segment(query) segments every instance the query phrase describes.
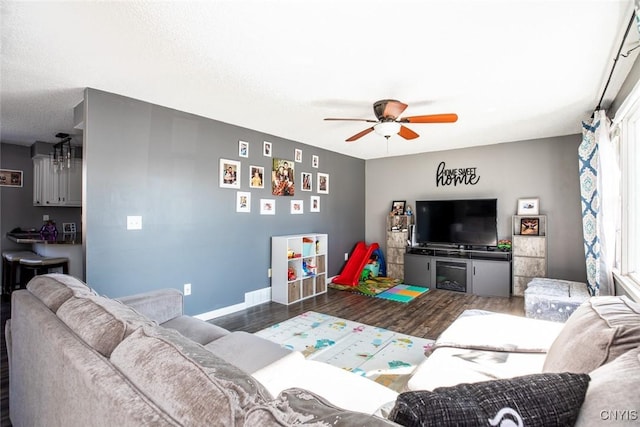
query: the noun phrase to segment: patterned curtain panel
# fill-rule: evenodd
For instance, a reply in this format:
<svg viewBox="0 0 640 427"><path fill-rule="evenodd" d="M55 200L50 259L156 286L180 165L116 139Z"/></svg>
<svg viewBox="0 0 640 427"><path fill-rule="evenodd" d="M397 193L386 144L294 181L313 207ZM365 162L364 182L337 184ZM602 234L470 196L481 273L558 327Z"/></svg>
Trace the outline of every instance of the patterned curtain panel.
<svg viewBox="0 0 640 427"><path fill-rule="evenodd" d="M579 147L579 165L584 244L588 287L592 295L614 295L614 289L611 271L613 267L615 252L615 236L619 190L619 175L615 149L609 137L609 120L603 110L597 110L591 122L582 122L582 142Z"/></svg>

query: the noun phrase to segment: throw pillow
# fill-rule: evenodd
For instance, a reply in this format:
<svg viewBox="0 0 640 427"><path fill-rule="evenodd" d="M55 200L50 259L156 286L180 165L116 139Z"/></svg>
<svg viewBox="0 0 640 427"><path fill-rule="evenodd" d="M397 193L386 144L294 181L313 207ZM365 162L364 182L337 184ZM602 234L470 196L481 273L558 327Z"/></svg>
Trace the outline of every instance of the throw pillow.
<svg viewBox="0 0 640 427"><path fill-rule="evenodd" d="M356 426L377 427L392 426L397 425L377 416L343 409L334 405L316 394L304 389L296 388L290 388L281 392L276 399L271 400L262 404L253 406L247 413L244 420L244 426L293 426L302 425L322 427L339 426Z"/></svg>
<svg viewBox="0 0 640 427"><path fill-rule="evenodd" d="M567 321L548 351L543 368L543 372L564 372L587 373L613 360L622 354L638 346L640 339L640 304L635 303L625 296L602 296L591 298L577 309Z"/></svg>
<svg viewBox="0 0 640 427"><path fill-rule="evenodd" d="M209 352L203 347L183 336L175 330L146 326L136 330L112 352L111 361L116 368L151 400L173 418L181 426L242 426L246 411L271 399L270 395L258 381L246 373Z"/></svg>
<svg viewBox="0 0 640 427"><path fill-rule="evenodd" d="M87 344L104 356L109 357L116 346L136 329L144 325L152 326L153 322L141 315L131 308L116 301L102 297L89 295L80 297L73 296L61 305L57 313L58 318L62 321Z"/></svg>
<svg viewBox="0 0 640 427"><path fill-rule="evenodd" d="M50 310L56 313L60 306L66 301L74 295L78 296L93 295L91 289L83 282L72 276L56 273L35 276L27 285L27 289L35 296L41 300Z"/></svg>
<svg viewBox="0 0 640 427"><path fill-rule="evenodd" d="M400 394L388 419L405 426L454 426L501 425L506 421L512 421L514 425L537 426L561 426L574 424L585 396L590 378L587 374L554 373L552 374L536 374L506 379L458 385L451 387L441 387L431 391L414 391Z"/></svg>
<svg viewBox="0 0 640 427"><path fill-rule="evenodd" d="M637 392L640 388L640 346L622 355L615 360L598 368L590 373L591 380L576 425L586 426L591 425L613 425L617 427L621 425L637 426L640 421L640 397Z"/></svg>

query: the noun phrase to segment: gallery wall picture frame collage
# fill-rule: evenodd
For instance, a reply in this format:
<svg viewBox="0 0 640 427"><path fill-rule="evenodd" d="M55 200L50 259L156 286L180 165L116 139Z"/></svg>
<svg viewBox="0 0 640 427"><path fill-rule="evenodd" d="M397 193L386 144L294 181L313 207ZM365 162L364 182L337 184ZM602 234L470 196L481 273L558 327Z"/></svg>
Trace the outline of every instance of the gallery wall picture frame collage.
<svg viewBox="0 0 640 427"><path fill-rule="evenodd" d="M289 215L301 215L305 213L305 200L300 198L301 192L313 193L315 188L315 194L329 194L329 174L321 172L314 173L309 170L300 171L296 176L296 168L303 168L304 163L303 150L299 148L293 149L292 158L273 157L273 143L268 141L262 141L262 157L271 158L266 165L253 161L243 173L242 159L249 159L251 142L238 140L238 159L219 158L219 188L236 189L235 212L240 213L251 213L251 191L242 191L242 174L245 173L249 189L257 189L262 190L270 188L272 196L276 198L259 198L259 215L276 215L277 198L283 197L297 197L289 201ZM320 212L321 198L317 195L310 195L308 199L308 212L316 213ZM319 169L320 157L314 154L307 158L310 163L312 169Z"/></svg>

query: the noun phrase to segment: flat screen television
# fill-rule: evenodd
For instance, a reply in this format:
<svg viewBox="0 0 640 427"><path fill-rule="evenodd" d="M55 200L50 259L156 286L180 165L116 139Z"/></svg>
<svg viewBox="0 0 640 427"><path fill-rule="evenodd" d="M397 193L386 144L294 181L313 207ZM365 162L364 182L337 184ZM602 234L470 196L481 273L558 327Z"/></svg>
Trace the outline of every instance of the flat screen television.
<svg viewBox="0 0 640 427"><path fill-rule="evenodd" d="M415 221L416 219L415 241L422 246L432 244L463 245L468 247L477 246L496 246L498 241L497 236L497 199L468 199L466 200L432 200L416 201Z"/></svg>

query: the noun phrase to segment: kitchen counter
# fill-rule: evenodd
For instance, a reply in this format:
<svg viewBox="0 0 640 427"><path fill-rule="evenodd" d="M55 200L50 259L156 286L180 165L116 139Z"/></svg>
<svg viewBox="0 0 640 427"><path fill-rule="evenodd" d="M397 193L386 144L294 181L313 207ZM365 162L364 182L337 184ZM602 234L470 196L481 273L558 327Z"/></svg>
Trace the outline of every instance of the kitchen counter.
<svg viewBox="0 0 640 427"><path fill-rule="evenodd" d="M19 232L15 233L7 233L7 238L13 242L27 244L37 243L54 244L81 244L82 241L80 233L57 234L57 236L43 235L37 232Z"/></svg>
<svg viewBox="0 0 640 427"><path fill-rule="evenodd" d="M55 236L42 235L38 232L16 232L6 234L8 239L19 244L30 245L32 251L41 256L54 257L64 257L69 258L69 274L81 280L85 281L84 260L81 233L65 234L60 233Z"/></svg>

